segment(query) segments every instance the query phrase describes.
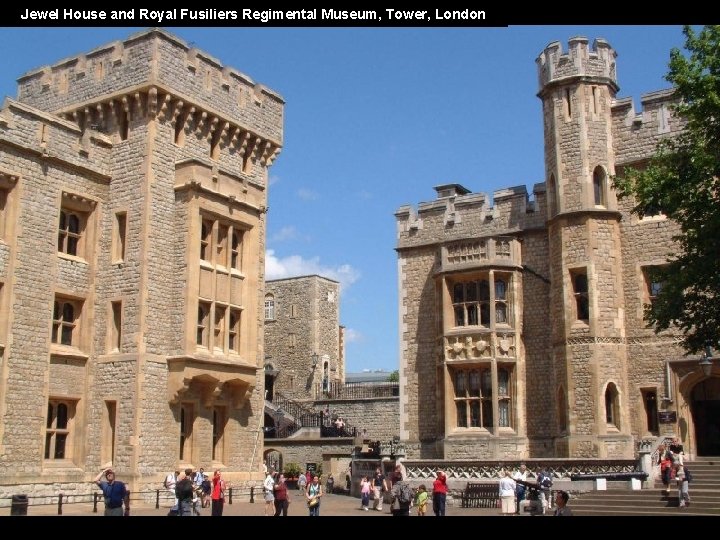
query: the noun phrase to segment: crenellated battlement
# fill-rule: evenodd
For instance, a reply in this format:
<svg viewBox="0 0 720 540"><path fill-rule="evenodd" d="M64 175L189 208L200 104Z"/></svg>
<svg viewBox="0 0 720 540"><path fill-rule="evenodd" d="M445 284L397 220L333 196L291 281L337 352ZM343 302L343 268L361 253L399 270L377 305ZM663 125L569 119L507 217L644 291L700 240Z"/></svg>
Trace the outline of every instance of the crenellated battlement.
<svg viewBox="0 0 720 540"><path fill-rule="evenodd" d="M145 93L149 87L157 87L160 94L167 94L166 90L187 106L191 101L196 110L206 111L220 123L231 122L257 137L271 141L274 146L281 146L283 137L283 98L275 92L255 82L248 76L230 67L224 66L216 59L162 29L151 29L133 35L123 41L115 41L83 54L29 72L18 79L18 100L43 110L66 115L97 108L98 104L106 104L134 98L136 92Z"/></svg>
<svg viewBox="0 0 720 540"><path fill-rule="evenodd" d="M603 83L611 85L618 89L616 74L616 53L605 39L599 38L594 41L592 47L588 46L589 42L588 38L580 36L569 39L568 45L568 53L563 53L561 42L556 41L549 44L536 60L539 82L539 90L540 94L547 86L565 81L571 78L581 78L591 80L602 80Z"/></svg>

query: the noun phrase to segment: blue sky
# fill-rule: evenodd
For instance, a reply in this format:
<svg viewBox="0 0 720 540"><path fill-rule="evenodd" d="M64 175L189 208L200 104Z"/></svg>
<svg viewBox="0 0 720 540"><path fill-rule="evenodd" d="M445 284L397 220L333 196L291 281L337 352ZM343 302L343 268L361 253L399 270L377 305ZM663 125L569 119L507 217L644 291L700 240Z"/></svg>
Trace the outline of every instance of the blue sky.
<svg viewBox="0 0 720 540"><path fill-rule="evenodd" d="M633 96L637 108L641 94L670 86L664 80L671 47L682 47L684 41L680 26L540 26L500 28L167 28L175 34L282 95L286 101L284 148L270 172L267 257L268 279L317 273L342 282L340 318L347 331L347 370L380 369L393 370L398 368L398 326L396 233L394 213L400 206L435 199L434 185L458 182L473 191L489 193L501 188L543 181L543 133L534 60L548 43L558 40L566 51L568 37L606 38L618 53L619 97ZM0 56L3 60L0 95L16 96L15 79L26 71L87 51L112 40L123 39L140 28L0 28Z"/></svg>

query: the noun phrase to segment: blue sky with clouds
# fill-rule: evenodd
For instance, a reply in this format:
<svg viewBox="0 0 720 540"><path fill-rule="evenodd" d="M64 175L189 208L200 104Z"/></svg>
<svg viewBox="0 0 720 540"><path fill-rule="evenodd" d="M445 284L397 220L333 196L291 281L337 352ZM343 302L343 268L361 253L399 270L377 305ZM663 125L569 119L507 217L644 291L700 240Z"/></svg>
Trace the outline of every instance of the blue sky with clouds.
<svg viewBox="0 0 720 540"><path fill-rule="evenodd" d="M398 369L398 310L395 211L402 205L435 199L434 185L458 182L472 191L490 193L504 187L543 182L543 137L535 59L548 43L558 40L566 51L568 38L579 35L605 38L618 53L619 97L632 96L638 108L640 94L668 87L664 79L671 47L682 47L684 41L680 26L540 26L499 28L167 28L176 35L281 94L286 101L284 149L270 171L267 258L268 279L316 273L342 282L341 322L347 329L347 370L353 372L368 369ZM15 79L27 71L90 50L112 40L123 39L140 28L1 28L0 56L3 60L0 95L16 96Z"/></svg>

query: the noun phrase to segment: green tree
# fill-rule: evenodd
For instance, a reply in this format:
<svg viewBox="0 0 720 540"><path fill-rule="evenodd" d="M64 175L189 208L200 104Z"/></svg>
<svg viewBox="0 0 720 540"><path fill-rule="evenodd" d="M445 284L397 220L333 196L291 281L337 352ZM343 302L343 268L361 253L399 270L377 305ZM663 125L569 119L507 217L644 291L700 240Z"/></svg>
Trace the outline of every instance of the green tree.
<svg viewBox="0 0 720 540"><path fill-rule="evenodd" d="M389 374L386 381L389 382L399 382L399 370L395 370Z"/></svg>
<svg viewBox="0 0 720 540"><path fill-rule="evenodd" d="M641 217L648 212L659 210L679 224L680 232L675 238L678 247L666 266L653 270L650 279L663 285L654 303L645 307L645 319L659 332L675 325L684 333L683 346L688 353L697 353L708 343L717 344L720 330L720 188L720 26L712 25L697 32L688 26L684 28L686 51L671 50L669 69L666 79L675 87L679 101L674 110L686 124L681 134L660 143L654 156L644 170L630 170L613 181L620 197L634 197L633 213Z"/></svg>

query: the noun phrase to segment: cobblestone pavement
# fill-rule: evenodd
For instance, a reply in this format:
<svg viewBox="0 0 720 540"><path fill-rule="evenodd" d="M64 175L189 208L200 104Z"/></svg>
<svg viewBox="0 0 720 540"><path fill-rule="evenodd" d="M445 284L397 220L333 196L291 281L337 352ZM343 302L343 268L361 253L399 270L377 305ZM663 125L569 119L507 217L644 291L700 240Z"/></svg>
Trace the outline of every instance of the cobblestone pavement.
<svg viewBox="0 0 720 540"><path fill-rule="evenodd" d="M349 496L333 494L324 496L321 503L320 516L352 516L381 517L390 516L388 503L384 505L382 512L371 510L363 511L360 506L360 500ZM234 501L232 505L225 503L223 516L264 516L265 504L260 496L254 503ZM150 505L143 505L138 501L133 501L131 505L131 516L166 516L171 506L167 501L161 501L159 510ZM449 506L446 512L447 516L499 516L499 509L491 508L464 508ZM63 516L103 516L102 502L98 506L98 513L92 513L92 504L80 503L63 505ZM308 512L303 495L297 492L291 492L291 502L289 506L288 516L307 516ZM57 515L57 505L32 505L28 507L27 516L46 516ZM0 508L0 516L10 516L10 507ZM201 517L210 516L210 508L201 509ZM434 517L431 504L425 517ZM411 508L411 515L416 518L416 508Z"/></svg>

